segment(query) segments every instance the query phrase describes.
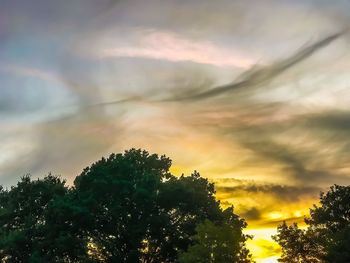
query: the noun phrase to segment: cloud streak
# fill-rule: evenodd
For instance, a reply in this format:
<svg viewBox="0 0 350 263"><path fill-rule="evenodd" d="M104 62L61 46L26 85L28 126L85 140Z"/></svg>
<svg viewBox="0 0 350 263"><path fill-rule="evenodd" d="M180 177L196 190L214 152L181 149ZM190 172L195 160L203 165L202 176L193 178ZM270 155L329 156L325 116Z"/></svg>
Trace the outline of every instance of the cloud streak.
<svg viewBox="0 0 350 263"><path fill-rule="evenodd" d="M341 31L341 32L328 36L314 43L299 50L299 51L287 58L276 62L270 65L266 66L256 66L240 75L237 80L230 84L218 87L186 97L179 98L178 100L200 100L209 98L213 97L232 91L243 88L246 89L254 87L263 85L267 83L275 78L287 70L310 57L318 51L327 46L344 34L347 31Z"/></svg>
<svg viewBox="0 0 350 263"><path fill-rule="evenodd" d="M98 52L98 56L104 59L109 58L127 57L134 58L145 58L159 60L165 60L174 62L187 61L198 63L208 64L222 67L227 66L246 69L250 67L255 63L254 59L241 56L238 51L220 47L208 42L202 42L190 40L170 32L146 31L142 37L137 42L139 46L133 46L129 44L126 46L121 46L113 48L105 48Z"/></svg>
<svg viewBox="0 0 350 263"><path fill-rule="evenodd" d="M242 191L245 195L261 193L274 195L278 200L288 202L293 202L300 201L306 197L317 197L323 189L319 187L315 186L300 186L286 185L270 184L256 183L252 181L247 181L249 182L242 181L238 184L233 186L221 184L219 180L218 182L219 186L215 188L217 191L233 196L237 195L242 195Z"/></svg>

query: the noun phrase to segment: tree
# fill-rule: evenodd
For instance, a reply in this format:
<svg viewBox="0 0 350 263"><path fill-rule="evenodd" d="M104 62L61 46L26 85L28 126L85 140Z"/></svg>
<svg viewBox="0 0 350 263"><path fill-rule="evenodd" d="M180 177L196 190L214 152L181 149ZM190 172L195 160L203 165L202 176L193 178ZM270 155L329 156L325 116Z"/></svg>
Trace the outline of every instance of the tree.
<svg viewBox="0 0 350 263"><path fill-rule="evenodd" d="M328 229L334 233L342 230L350 226L350 186L345 186L335 185L330 187L330 190L326 193L320 193L320 206L315 205L310 211L310 218L306 219L306 222L311 226Z"/></svg>
<svg viewBox="0 0 350 263"><path fill-rule="evenodd" d="M349 226L344 229L343 230L338 232L334 235L333 236L332 241L327 247L325 258L324 256L325 262L343 263L350 262L350 228Z"/></svg>
<svg viewBox="0 0 350 263"><path fill-rule="evenodd" d="M220 202L216 200L214 186L196 172L189 176L174 177L169 171L172 162L169 158L139 150L132 149L122 154L112 154L107 158L103 158L85 169L75 180L73 186L69 188L65 186L65 181L55 176L50 175L42 179L33 180L28 176L23 177L17 185L8 191L0 187L0 262L140 262L144 263L161 262L179 262L179 255L191 253L196 246L205 246L210 244L219 262L250 262L249 253L245 246L246 236L241 232L246 225L245 221L235 214L232 207L224 210L220 206ZM204 231L209 231L205 234L211 239L206 241L198 238ZM214 242L222 244L214 247Z"/></svg>
<svg viewBox="0 0 350 263"><path fill-rule="evenodd" d="M181 263L199 263L203 262L214 263L220 263L233 262L240 263L251 262L246 250L242 249L241 243L245 243L246 239L241 233L241 229L232 227L232 226L226 224L222 225L216 225L212 222L206 219L204 222L196 226L196 234L193 238L194 244L189 247L187 251L180 254L179 261Z"/></svg>
<svg viewBox="0 0 350 263"><path fill-rule="evenodd" d="M310 217L305 219L307 226L307 230L300 230L296 224L288 227L285 223L278 227L278 234L273 238L282 246L282 255L281 262L318 262L341 263L350 262L350 234L350 186L345 186L333 185L327 193L320 193L320 206L314 205L310 212Z"/></svg>
<svg viewBox="0 0 350 263"><path fill-rule="evenodd" d="M150 155L146 151L131 150L123 154L112 154L108 159L104 158L84 170L74 181L74 196L76 205L82 213L80 218L81 234L87 238L97 254L108 262L136 262L140 259L142 252L147 244L146 235L150 230L151 222L159 220L159 209L157 205L157 198L160 184L170 177L169 169L171 164L170 160L164 156Z"/></svg>
<svg viewBox="0 0 350 263"><path fill-rule="evenodd" d="M55 232L49 218L50 210L50 206L56 198L64 197L68 190L65 185L65 181L56 176L49 175L41 180L31 180L30 176L23 176L17 185L8 190L0 189L0 259L5 262L59 262L64 258L65 254L60 254L56 259L51 252L56 251L56 255L62 246L68 247L72 247L72 244L68 245L62 241L68 241L57 239L60 237L59 233Z"/></svg>
<svg viewBox="0 0 350 263"><path fill-rule="evenodd" d="M92 244L97 254L107 262L176 262L179 252L184 251L195 242L191 239L195 233L196 226L207 219L218 224L225 224L236 229L240 234L237 239L241 249L245 249L244 236L241 231L246 223L230 210L224 211L220 208L220 204L215 198L214 186L196 172L189 176L175 177L168 172L172 162L167 157L149 153L145 151L132 149L122 154L112 154L109 158L100 160L84 170L82 174L77 177L74 183L74 191L78 206L84 212L81 232Z"/></svg>
<svg viewBox="0 0 350 263"><path fill-rule="evenodd" d="M272 237L282 248L282 255L278 262L293 263L315 263L320 262L318 258L319 251L319 247L317 243L312 239L311 233L306 230L299 229L298 225L295 223L289 226L285 222L277 228L278 235Z"/></svg>
<svg viewBox="0 0 350 263"><path fill-rule="evenodd" d="M310 229L314 229L318 234L321 246L325 252L322 258L325 262L339 263L350 262L350 246L349 242L350 216L350 186L345 186L335 185L330 187L330 190L326 193L321 193L320 198L320 206L315 205L310 211L310 218L305 219L307 224L308 224Z"/></svg>

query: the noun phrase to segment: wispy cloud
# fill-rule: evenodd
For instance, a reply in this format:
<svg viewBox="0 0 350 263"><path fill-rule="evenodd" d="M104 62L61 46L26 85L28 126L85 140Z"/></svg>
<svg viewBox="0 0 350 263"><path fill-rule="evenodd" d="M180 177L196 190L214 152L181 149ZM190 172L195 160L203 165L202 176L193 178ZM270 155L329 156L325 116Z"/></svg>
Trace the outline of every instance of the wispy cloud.
<svg viewBox="0 0 350 263"><path fill-rule="evenodd" d="M276 62L270 65L262 66L256 66L252 68L240 75L236 81L230 84L218 87L213 88L209 90L185 97L179 99L186 100L195 100L204 99L220 95L221 94L238 89L246 88L246 89L263 85L267 83L283 73L290 68L294 66L308 58L314 54L318 51L327 46L344 34L347 31L344 31L328 36L312 44L302 48L298 51L292 55L282 60Z"/></svg>
<svg viewBox="0 0 350 263"><path fill-rule="evenodd" d="M139 39L126 46L116 44L118 47L104 48L99 51L98 55L103 58L131 57L132 58L146 58L160 60L166 60L175 62L186 61L191 61L197 63L209 64L217 66L228 66L246 69L250 67L256 63L256 59L240 54L242 52L236 49L228 49L214 44L208 41L204 42L192 40L186 38L172 32L166 32L151 30L146 30Z"/></svg>
<svg viewBox="0 0 350 263"><path fill-rule="evenodd" d="M231 196L247 194L262 193L274 195L279 199L287 202L291 202L300 201L306 197L317 197L322 189L322 188L315 186L299 186L287 185L269 184L259 183L252 181L240 181L235 185L231 185L223 182L219 180L217 183L219 185L215 188L221 193L231 194Z"/></svg>
<svg viewBox="0 0 350 263"><path fill-rule="evenodd" d="M37 78L43 80L53 82L61 82L61 81L58 75L53 73L46 70L35 67L24 66L20 65L10 64L0 64L0 71L6 72L7 73L16 75L20 76Z"/></svg>

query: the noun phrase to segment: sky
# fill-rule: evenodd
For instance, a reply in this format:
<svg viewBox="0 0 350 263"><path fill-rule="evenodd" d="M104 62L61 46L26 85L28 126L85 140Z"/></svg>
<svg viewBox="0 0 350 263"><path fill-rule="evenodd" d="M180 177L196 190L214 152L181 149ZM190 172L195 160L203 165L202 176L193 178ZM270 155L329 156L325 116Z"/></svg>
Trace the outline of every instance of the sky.
<svg viewBox="0 0 350 263"><path fill-rule="evenodd" d="M173 161L172 171L175 175L188 174L196 170L216 184L217 196L224 206L234 205L236 213L245 218L249 225L246 232L256 237L248 244L257 262L276 262L280 250L270 237L281 222L302 222L312 204L318 201L319 193L333 184L350 184L350 77L349 30L350 22L350 1L302 0L219 0L215 1L207 0L112 0L38 1L0 0L0 184L7 186L14 185L21 176L28 173L40 178L50 172L62 175L71 183L84 167L104 156L134 147L169 156Z"/></svg>

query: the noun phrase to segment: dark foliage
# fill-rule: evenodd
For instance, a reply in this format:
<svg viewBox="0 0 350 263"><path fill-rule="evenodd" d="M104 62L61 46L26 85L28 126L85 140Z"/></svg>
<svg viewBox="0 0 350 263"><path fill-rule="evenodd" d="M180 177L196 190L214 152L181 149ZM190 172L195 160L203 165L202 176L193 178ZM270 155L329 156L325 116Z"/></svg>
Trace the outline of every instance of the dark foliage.
<svg viewBox="0 0 350 263"><path fill-rule="evenodd" d="M0 194L0 258L5 262L63 262L65 258L78 254L79 248L74 246L80 243L71 242L77 238L69 232L69 228L65 228L65 224L58 222L54 216L57 212L55 207L57 202L65 197L69 192L65 185L65 181L55 176L50 175L41 180L33 180L28 176L23 176L17 186L13 187L8 191L3 189ZM79 250L82 251L82 246Z"/></svg>
<svg viewBox="0 0 350 263"><path fill-rule="evenodd" d="M250 262L250 256L245 246L246 237L241 231L247 224L234 213L232 208L223 210L215 197L214 186L196 172L189 176L176 177L170 174L171 160L164 156L152 155L145 151L132 149L122 154L113 154L89 166L75 179L73 187L68 188L60 178L50 175L41 180L32 180L26 175L17 185L9 190L0 189L0 259L4 262L155 262L178 262L180 257L191 257L191 254L196 254L196 247L209 245L221 254L219 260L206 261L202 258L198 261L181 261L185 262L222 262L223 257L228 262ZM203 236L210 236L210 241L199 239ZM225 243L220 249L212 244ZM204 229L203 224L211 227ZM213 235L216 230L220 235Z"/></svg>
<svg viewBox="0 0 350 263"><path fill-rule="evenodd" d="M273 238L282 246L282 255L280 262L307 262L343 263L350 262L350 186L345 186L333 185L327 193L321 193L319 206L314 205L310 212L310 218L306 218L307 229L302 230L295 224L288 227L285 223L278 227L278 234Z"/></svg>

